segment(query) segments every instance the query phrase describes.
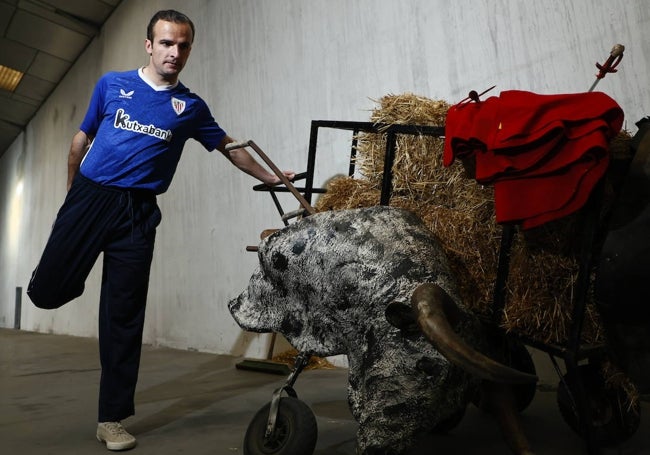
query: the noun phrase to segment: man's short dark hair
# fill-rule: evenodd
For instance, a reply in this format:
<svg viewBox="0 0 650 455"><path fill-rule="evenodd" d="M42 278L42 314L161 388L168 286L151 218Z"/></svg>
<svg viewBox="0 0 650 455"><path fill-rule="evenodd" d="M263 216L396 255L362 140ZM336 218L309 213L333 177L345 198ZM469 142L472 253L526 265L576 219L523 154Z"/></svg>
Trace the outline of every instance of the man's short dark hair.
<svg viewBox="0 0 650 455"><path fill-rule="evenodd" d="M186 15L175 10L161 10L156 13L151 19L147 27L147 39L153 42L153 29L156 23L160 20L170 22L183 24L187 24L190 26L192 33L192 43L194 40L195 32L195 28L193 22Z"/></svg>

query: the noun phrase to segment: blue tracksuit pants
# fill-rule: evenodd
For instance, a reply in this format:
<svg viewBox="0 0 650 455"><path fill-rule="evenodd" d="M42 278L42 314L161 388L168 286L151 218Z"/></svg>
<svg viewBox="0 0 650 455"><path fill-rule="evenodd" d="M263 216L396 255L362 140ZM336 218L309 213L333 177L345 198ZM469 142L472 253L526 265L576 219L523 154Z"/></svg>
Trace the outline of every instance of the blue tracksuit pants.
<svg viewBox="0 0 650 455"><path fill-rule="evenodd" d="M134 398L139 366L150 268L154 247L156 228L162 218L153 193L105 187L102 187L78 173L57 216L40 261L33 273L26 293L38 308L55 309L82 294L85 282L100 253L104 254L99 313L99 343L102 371L100 383L98 422L118 421L134 414Z"/></svg>

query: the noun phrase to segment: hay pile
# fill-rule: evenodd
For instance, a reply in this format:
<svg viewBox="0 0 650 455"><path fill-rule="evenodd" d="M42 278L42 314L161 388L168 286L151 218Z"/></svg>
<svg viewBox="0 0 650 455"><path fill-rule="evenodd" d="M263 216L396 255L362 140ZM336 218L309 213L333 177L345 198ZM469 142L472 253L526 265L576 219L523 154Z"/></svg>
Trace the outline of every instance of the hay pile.
<svg viewBox="0 0 650 455"><path fill-rule="evenodd" d="M482 314L490 314L493 303L493 290L496 274L501 228L494 221L493 188L480 185L467 176L461 164L456 162L447 169L441 164L444 139L428 136L398 135L397 140L391 206L409 209L416 213L439 239L449 257L453 271L458 278L461 296L468 307ZM500 324L508 331L515 331L545 343L563 343L567 338L571 322L571 301L578 269L573 242L575 225L572 216L519 234L512 248L510 272L507 282L507 302ZM359 133L356 165L362 178L340 177L330 181L326 193L316 202L317 211L345 209L371 206L379 204L385 149L385 134ZM370 116L374 123L443 126L450 104L407 93L399 95L387 95L376 101L378 105ZM601 341L602 333L597 314L590 306L584 319L583 342L590 343Z"/></svg>
<svg viewBox="0 0 650 455"><path fill-rule="evenodd" d="M572 324L573 296L578 275L578 265L576 245L566 239L576 239L575 228L575 218L571 217L553 222L531 231L520 232L512 247L510 269L507 284L507 302L503 315L502 326L508 330L528 335L546 344L557 343L564 343L568 338ZM602 341L603 333L596 310L593 305L587 305L584 317L582 336L583 343L597 343Z"/></svg>

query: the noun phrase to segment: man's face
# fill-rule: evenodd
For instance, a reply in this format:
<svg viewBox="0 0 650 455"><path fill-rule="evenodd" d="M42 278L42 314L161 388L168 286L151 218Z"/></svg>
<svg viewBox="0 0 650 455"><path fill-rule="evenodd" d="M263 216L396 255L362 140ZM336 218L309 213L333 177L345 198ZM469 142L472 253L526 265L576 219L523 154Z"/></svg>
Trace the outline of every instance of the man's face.
<svg viewBox="0 0 650 455"><path fill-rule="evenodd" d="M160 20L153 26L152 42L148 38L145 43L146 50L151 56L150 66L162 80L173 83L177 80L179 74L183 68L190 54L193 37L189 24L171 22Z"/></svg>

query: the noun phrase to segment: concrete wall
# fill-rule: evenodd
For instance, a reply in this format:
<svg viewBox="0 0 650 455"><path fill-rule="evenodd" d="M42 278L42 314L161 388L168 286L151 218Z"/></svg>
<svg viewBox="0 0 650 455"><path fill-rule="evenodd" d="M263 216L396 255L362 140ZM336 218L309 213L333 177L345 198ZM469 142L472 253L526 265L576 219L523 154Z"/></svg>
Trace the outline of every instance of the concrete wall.
<svg viewBox="0 0 650 455"><path fill-rule="evenodd" d="M0 160L0 327L13 327L15 287L25 286L39 258L53 220L65 194L66 159L70 140L82 120L94 82L104 71L130 69L148 62L143 47L146 23L156 10L170 7L184 11L196 22L197 36L189 63L182 75L183 82L206 99L219 123L234 137L256 140L280 167L303 171L306 165L310 120L315 119L367 121L375 100L387 94L408 92L456 103L474 89L480 91L496 84L495 95L501 90L520 89L543 93L583 92L594 80L596 61L603 61L615 43L625 44L626 52L619 72L604 79L598 87L618 101L626 113L628 130L635 132L634 122L646 115L650 105L648 74L650 51L650 10L644 0L403 0L188 0L182 1L124 0L97 37L21 136ZM149 343L221 353L264 357L269 336L243 333L230 317L225 304L244 288L257 260L254 254L245 252L245 245L255 244L262 229L282 226L267 194L252 192L255 181L237 171L219 153L209 154L196 143L189 143L169 192L159 198L164 220L158 231L144 341ZM85 336L96 336L100 267L96 267L88 281L84 296L56 311L37 310L24 296L21 320L22 329ZM347 168L346 134L326 133L320 141L317 184Z"/></svg>

